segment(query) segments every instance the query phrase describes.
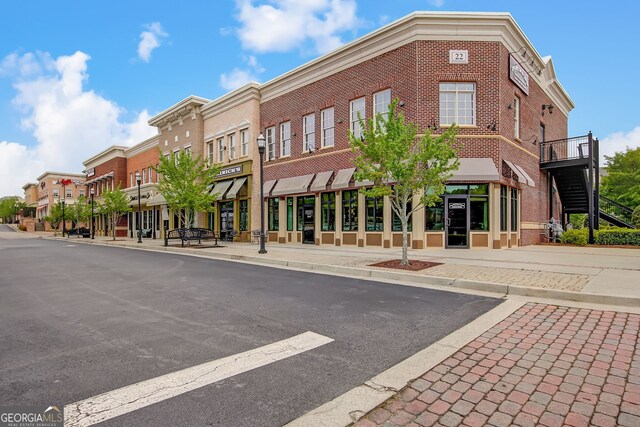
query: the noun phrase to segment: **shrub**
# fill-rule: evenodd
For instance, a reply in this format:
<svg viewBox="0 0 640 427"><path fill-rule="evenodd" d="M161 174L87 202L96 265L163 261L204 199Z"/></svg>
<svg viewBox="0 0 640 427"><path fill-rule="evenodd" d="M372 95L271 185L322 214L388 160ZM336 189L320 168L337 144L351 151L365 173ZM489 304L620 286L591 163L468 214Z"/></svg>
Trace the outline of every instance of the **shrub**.
<svg viewBox="0 0 640 427"><path fill-rule="evenodd" d="M25 225L20 225L19 228L21 231L27 231L27 229Z"/></svg>
<svg viewBox="0 0 640 427"><path fill-rule="evenodd" d="M620 228L616 229L599 230L595 237L595 243L602 245L629 245L640 246L640 230L636 229L627 229Z"/></svg>
<svg viewBox="0 0 640 427"><path fill-rule="evenodd" d="M632 221L633 225L637 228L640 228L640 206L637 206L634 210L632 214Z"/></svg>
<svg viewBox="0 0 640 427"><path fill-rule="evenodd" d="M563 233L561 239L561 243L573 244L583 246L587 245L588 241L588 229L574 229L572 230L568 230Z"/></svg>

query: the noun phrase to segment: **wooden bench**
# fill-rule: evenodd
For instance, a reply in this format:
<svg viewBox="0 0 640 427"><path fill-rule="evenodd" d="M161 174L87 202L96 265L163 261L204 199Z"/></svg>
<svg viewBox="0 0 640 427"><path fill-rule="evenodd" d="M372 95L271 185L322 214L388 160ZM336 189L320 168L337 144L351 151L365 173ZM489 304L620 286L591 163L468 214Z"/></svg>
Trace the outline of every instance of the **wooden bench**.
<svg viewBox="0 0 640 427"><path fill-rule="evenodd" d="M202 228L177 228L168 232L167 236L167 240L181 240L181 244L184 248L184 243L187 242L197 241L200 245L203 240L214 240L214 246L218 246L218 235L213 231L208 229Z"/></svg>

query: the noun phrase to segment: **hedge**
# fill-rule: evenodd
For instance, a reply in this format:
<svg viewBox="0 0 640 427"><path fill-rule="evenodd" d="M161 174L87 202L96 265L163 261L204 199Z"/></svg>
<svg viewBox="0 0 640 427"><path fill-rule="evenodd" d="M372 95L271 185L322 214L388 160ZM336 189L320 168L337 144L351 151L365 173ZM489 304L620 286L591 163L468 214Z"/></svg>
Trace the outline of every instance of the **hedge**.
<svg viewBox="0 0 640 427"><path fill-rule="evenodd" d="M640 246L640 229L611 228L610 229L594 230L594 234L595 244L600 245L627 245ZM574 229L565 231L562 235L561 240L562 243L573 244L583 246L588 244L588 229Z"/></svg>

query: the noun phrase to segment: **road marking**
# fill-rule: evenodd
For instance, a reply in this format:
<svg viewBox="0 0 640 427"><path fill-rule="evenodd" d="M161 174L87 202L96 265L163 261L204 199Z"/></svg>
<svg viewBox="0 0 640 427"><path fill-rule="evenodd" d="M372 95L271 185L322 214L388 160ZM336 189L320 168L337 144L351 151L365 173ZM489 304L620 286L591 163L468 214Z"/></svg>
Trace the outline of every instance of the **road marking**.
<svg viewBox="0 0 640 427"><path fill-rule="evenodd" d="M309 331L302 334L258 348L195 366L147 380L64 406L65 426L89 426L142 408L225 379L319 347L335 340Z"/></svg>

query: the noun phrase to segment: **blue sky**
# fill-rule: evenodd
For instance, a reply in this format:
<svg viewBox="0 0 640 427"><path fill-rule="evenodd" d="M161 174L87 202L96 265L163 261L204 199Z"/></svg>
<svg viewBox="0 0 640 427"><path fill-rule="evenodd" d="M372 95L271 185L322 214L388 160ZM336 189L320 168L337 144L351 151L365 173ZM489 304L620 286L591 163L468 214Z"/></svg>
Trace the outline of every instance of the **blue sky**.
<svg viewBox="0 0 640 427"><path fill-rule="evenodd" d="M132 145L154 134L145 120L191 94L213 99L251 78L262 83L415 10L504 11L511 13L542 56L552 55L559 80L577 105L569 117L569 135L581 135L591 130L601 139L605 154L640 145L640 115L636 106L640 97L638 46L640 27L632 22L640 10L637 2L616 0L607 2L595 1L404 0L388 1L344 0L194 0L184 3L145 0L97 2L74 0L34 0L27 2L4 2L0 23L3 35L0 39L0 195L21 194L21 186L48 170L81 172L82 161L113 144Z"/></svg>

